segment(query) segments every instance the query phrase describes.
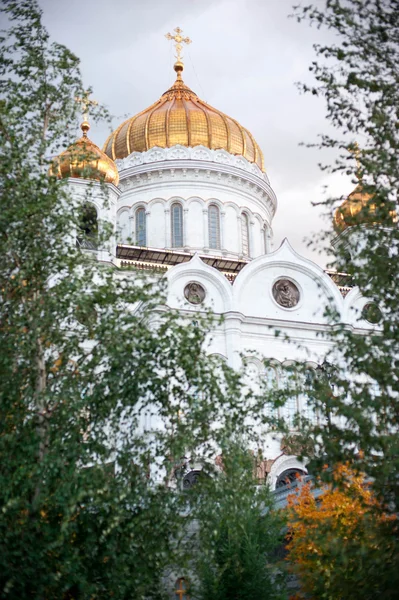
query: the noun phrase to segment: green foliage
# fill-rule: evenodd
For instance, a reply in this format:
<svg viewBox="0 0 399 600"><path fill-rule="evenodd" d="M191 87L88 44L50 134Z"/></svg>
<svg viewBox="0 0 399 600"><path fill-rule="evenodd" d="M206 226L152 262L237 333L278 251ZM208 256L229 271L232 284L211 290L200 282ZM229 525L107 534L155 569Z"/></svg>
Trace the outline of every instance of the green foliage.
<svg viewBox="0 0 399 600"><path fill-rule="evenodd" d="M236 444L230 444L222 455L223 465L223 474L202 486L208 493L200 495L194 510L198 518L199 538L197 567L198 579L197 586L193 585L195 598L222 600L251 600L255 598L262 600L276 600L286 598L284 579L284 569L277 553L283 543L283 521L281 516L274 510L269 488L265 486L256 487L254 475L255 462L253 456Z"/></svg>
<svg viewBox="0 0 399 600"><path fill-rule="evenodd" d="M399 145L398 114L399 14L397 1L372 1L352 0L345 2L327 0L324 10L316 6L299 9L297 15L300 20L304 18L337 34L337 43L315 47L320 60L313 63L311 67L318 85L317 91L326 99L328 118L337 130L337 137L322 136L321 147L334 147L342 150L331 170L342 170L361 177L366 191L371 194L375 210L373 226L362 226L362 212L352 227L341 235L341 244L336 245L333 266L351 276L353 284L381 314L375 329L366 335L340 325L338 315L331 309L330 316L334 327L326 336L334 345L334 351L327 360L340 366L329 375L330 383L324 390L318 381L319 410L323 410L330 395L329 407L333 414L343 418L334 420L334 434L336 441L329 450L336 452L335 460L351 457L359 468L375 479L375 485L388 502L394 500L396 508L399 497L399 463L397 395L399 391L397 360L399 347L398 328L398 268L399 229L392 222L388 211L396 210L399 172ZM358 167L351 154L357 141L360 147ZM352 450L355 446L362 452L355 455ZM359 322L363 318L359 311Z"/></svg>
<svg viewBox="0 0 399 600"><path fill-rule="evenodd" d="M70 599L115 598L160 598L163 578L167 565L183 563L185 550L178 540L187 520L186 497L173 491L174 467L182 455L206 457L227 437L241 429L244 408L239 376L206 352L205 341L214 321L196 316L196 325L165 307L165 284L156 277L147 277L101 264L76 248L73 232L79 229L82 205L69 194L68 182L48 175L52 155L74 136L77 113L75 96L83 94L78 59L63 46L52 43L41 21L41 12L35 0L1 1L0 6L9 27L0 37L0 78L2 83L0 109L0 243L1 337L0 370L0 595L5 598ZM95 182L87 185L86 201L95 192L106 205L108 201L108 186ZM99 244L105 244L109 231L104 227ZM217 420L221 428L211 427Z"/></svg>
<svg viewBox="0 0 399 600"><path fill-rule="evenodd" d="M332 32L331 43L314 46L317 57L310 68L315 78L314 86L302 86L304 90L324 98L333 133L322 135L319 148L335 148L338 154L335 164L323 167L332 172L340 171L353 175L353 183L361 183L363 193L370 198L336 242L331 266L340 272L347 273L367 303L375 308L368 323L369 333L341 324L339 312L333 307L328 311L332 328L324 335L332 349L326 360L336 369L325 368L314 381L313 403L321 418L319 426L306 428L303 433L305 439L311 436L317 441L311 468L325 479L331 478L332 470L321 470L323 465L333 466L345 462L356 472L363 472L373 483L373 489L386 511L397 514L399 505L399 372L398 367L399 345L399 289L397 283L399 276L399 230L391 215L398 211L399 149L398 107L399 103L399 3L395 0L327 0L321 4L295 8L297 19ZM357 572L352 573L354 580L367 580L372 555L373 572L378 573L380 594L385 598L397 597L399 546L397 518L385 523L385 535L378 540L378 552L371 555L366 548L357 549ZM370 591L363 585L358 591L358 598L370 598ZM334 574L338 579L348 557L343 556ZM343 199L331 199L326 203L330 213ZM329 241L338 234L330 231L323 234L321 242ZM352 155L357 142L360 148L357 165ZM360 309L357 315L361 326L365 327L364 316Z"/></svg>

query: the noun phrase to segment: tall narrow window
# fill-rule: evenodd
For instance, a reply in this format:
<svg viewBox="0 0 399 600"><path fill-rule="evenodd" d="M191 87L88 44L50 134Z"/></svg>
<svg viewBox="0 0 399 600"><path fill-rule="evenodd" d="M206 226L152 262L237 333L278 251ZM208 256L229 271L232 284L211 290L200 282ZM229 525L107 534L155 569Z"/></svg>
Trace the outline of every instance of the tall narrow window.
<svg viewBox="0 0 399 600"><path fill-rule="evenodd" d="M220 217L219 208L214 204L210 204L208 212L208 221L209 243L209 248L220 249Z"/></svg>
<svg viewBox="0 0 399 600"><path fill-rule="evenodd" d="M146 213L144 208L140 208L136 210L135 231L136 245L141 246L146 246Z"/></svg>
<svg viewBox="0 0 399 600"><path fill-rule="evenodd" d="M80 207L78 218L78 225L77 246L87 249L96 250L98 245L98 225L97 212L95 206L89 203L86 203Z"/></svg>
<svg viewBox="0 0 399 600"><path fill-rule="evenodd" d="M171 221L172 247L183 247L183 212L181 204L177 203L174 203L171 208Z"/></svg>
<svg viewBox="0 0 399 600"><path fill-rule="evenodd" d="M242 246L242 253L245 257L250 255L249 234L249 221L248 216L246 213L242 213L241 216L241 224Z"/></svg>

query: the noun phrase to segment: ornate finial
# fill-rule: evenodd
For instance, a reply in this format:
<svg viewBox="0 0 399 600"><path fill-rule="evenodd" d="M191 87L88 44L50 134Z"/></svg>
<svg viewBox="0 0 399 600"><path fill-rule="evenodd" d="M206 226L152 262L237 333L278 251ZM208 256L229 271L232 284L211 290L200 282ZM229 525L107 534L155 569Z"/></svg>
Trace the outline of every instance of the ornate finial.
<svg viewBox="0 0 399 600"><path fill-rule="evenodd" d="M88 117L89 107L98 105L97 101L88 99L90 94L91 94L91 90L89 89L84 92L82 97L75 97L75 102L82 104L83 121L80 127L81 127L84 137L87 137L87 133L90 128L88 121Z"/></svg>
<svg viewBox="0 0 399 600"><path fill-rule="evenodd" d="M183 30L179 27L174 28L175 35L168 33L164 36L169 40L173 40L176 42L175 47L176 53L175 57L177 58L174 68L178 75L179 76L184 67L182 60L182 44L189 44L193 41L188 37L183 37Z"/></svg>

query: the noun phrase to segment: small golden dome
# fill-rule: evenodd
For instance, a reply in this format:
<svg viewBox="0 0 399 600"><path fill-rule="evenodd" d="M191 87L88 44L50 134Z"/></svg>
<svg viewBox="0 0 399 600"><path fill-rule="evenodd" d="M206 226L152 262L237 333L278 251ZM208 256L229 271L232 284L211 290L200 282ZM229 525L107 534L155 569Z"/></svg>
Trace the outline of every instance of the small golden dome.
<svg viewBox="0 0 399 600"><path fill-rule="evenodd" d="M365 224L365 223L372 224L375 219L375 207L372 202L372 195L364 192L362 183L360 181L353 191L335 211L333 221L335 230L340 233L344 230L354 225ZM361 211L362 215L358 216Z"/></svg>
<svg viewBox="0 0 399 600"><path fill-rule="evenodd" d="M264 172L264 161L262 151L249 131L243 127L236 121L203 101L183 82L181 74L183 67L182 62L177 61L174 66L177 76L175 83L153 105L121 124L108 138L103 148L104 152L112 159L122 159L134 152L144 152L156 146L161 148L170 147L178 144L188 147L192 147L200 145L213 149L224 149L233 155L243 155L249 162L256 163Z"/></svg>
<svg viewBox="0 0 399 600"><path fill-rule="evenodd" d="M119 174L116 166L113 160L108 157L101 149L88 138L87 133L90 128L89 124L86 120L80 125L84 135L71 145L55 159L51 168L51 173L59 178L67 178L69 177L98 180L118 185L119 179Z"/></svg>
<svg viewBox="0 0 399 600"><path fill-rule="evenodd" d="M373 200L373 195L364 191L362 181L359 181L358 185L342 204L335 210L333 221L334 229L339 233L352 226L357 225L375 225L380 221L376 215L376 206ZM391 225L397 221L397 216L395 211L390 211L388 217L388 225Z"/></svg>

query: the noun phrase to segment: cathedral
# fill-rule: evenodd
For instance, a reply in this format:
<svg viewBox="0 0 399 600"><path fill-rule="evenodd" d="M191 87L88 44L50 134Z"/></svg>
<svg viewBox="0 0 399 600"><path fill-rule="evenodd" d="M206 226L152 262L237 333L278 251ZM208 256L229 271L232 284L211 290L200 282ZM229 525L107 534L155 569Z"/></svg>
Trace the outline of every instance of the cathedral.
<svg viewBox="0 0 399 600"><path fill-rule="evenodd" d="M245 359L247 376L253 381L262 380L273 386L281 385L284 376L281 366L299 362L314 370L322 364L329 347L322 334L329 326L325 308L333 307L347 326L360 331L372 327L367 318L367 302L342 274L326 271L310 260L301 256L286 238L278 248L273 246L273 218L277 209L277 199L265 169L263 154L252 133L231 117L204 102L183 81L182 44L190 42L178 27L168 38L176 41L175 83L151 105L119 125L108 138L101 151L88 137L89 124L86 117L82 125L83 136L58 157L57 176L67 178L71 193L83 201L88 184L94 187L89 206L97 223L108 222L114 231L113 243L101 249L89 235L76 238L84 251L94 253L99 261L110 263L117 269L145 270L166 278L168 286L168 306L189 315L208 308L223 317L223 323L215 330L210 351L220 356L234 369L240 369ZM306 468L283 442L270 436L265 441L260 476L277 492L300 474L306 474ZM358 186L335 213L336 244L345 239L353 217L368 200ZM294 431L294 417L298 413L317 420L303 394L279 409ZM92 179L105 181L108 192L108 204L104 206L98 185ZM78 148L90 153L90 165L84 165L75 157ZM83 176L82 166L91 166L90 176ZM272 366L265 368L259 356L270 360Z"/></svg>

